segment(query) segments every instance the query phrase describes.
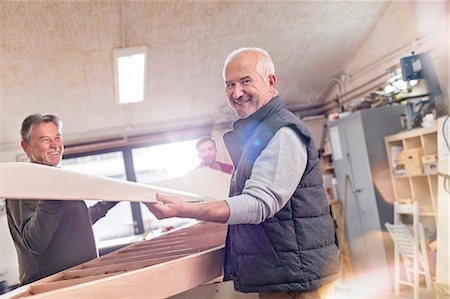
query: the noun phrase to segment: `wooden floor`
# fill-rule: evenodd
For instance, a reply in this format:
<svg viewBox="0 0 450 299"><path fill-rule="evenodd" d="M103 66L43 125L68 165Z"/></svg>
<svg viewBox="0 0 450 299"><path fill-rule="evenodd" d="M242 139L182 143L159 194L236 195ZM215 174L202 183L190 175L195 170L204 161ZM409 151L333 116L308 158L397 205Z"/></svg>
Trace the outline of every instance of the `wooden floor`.
<svg viewBox="0 0 450 299"><path fill-rule="evenodd" d="M400 295L396 296L393 292L388 292L374 289L369 286L365 285L354 286L350 286L338 284L336 288L335 295L335 299L410 299L414 298L413 295L413 289L408 287L405 288L400 291ZM425 287L421 287L420 292L419 299L438 299L432 291L428 291Z"/></svg>
<svg viewBox="0 0 450 299"><path fill-rule="evenodd" d="M220 283L200 286L169 298L172 299L258 299L258 295L255 293L239 293L234 291L233 284L232 282L228 282L224 283ZM334 299L413 299L413 293L412 288L407 287L401 290L400 295L398 296L391 292L374 289L369 286L360 284L358 285L344 285L341 283L337 283L335 290L335 295ZM442 299L445 297L437 298L434 293L426 290L426 288L421 288L419 299Z"/></svg>

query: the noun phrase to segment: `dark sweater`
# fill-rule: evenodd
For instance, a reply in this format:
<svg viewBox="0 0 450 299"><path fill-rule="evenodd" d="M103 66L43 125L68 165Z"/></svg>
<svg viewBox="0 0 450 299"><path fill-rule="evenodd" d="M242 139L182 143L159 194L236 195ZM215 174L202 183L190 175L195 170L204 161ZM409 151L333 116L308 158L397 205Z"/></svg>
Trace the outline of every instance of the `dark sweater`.
<svg viewBox="0 0 450 299"><path fill-rule="evenodd" d="M95 258L98 256L92 229L92 224L105 215L108 210L117 203L101 202L88 209L83 201L28 200L16 200L6 199L6 207L8 224L18 255L20 277L21 285L26 284Z"/></svg>

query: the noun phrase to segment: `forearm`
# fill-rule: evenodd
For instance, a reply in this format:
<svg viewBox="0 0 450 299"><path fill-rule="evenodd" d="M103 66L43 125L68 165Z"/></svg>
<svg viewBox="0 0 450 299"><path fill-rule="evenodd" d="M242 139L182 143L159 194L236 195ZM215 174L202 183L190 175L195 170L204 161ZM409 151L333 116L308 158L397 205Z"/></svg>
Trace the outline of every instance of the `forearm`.
<svg viewBox="0 0 450 299"><path fill-rule="evenodd" d="M91 223L94 224L100 219L106 215L109 210L117 204L117 202L116 202L102 201L104 202L99 202L95 204L95 205L88 208L91 220Z"/></svg>
<svg viewBox="0 0 450 299"><path fill-rule="evenodd" d="M225 200L216 201L199 203L190 203L186 204L184 209L180 211L178 217L193 218L206 221L224 223L227 221L230 215L230 210L228 205Z"/></svg>
<svg viewBox="0 0 450 299"><path fill-rule="evenodd" d="M200 220L223 223L227 221L230 215L230 210L228 204L224 201L226 200L197 203L193 203L185 202L181 197L160 194L156 194L157 203L144 203L155 216L159 219L169 218L173 217L192 218Z"/></svg>

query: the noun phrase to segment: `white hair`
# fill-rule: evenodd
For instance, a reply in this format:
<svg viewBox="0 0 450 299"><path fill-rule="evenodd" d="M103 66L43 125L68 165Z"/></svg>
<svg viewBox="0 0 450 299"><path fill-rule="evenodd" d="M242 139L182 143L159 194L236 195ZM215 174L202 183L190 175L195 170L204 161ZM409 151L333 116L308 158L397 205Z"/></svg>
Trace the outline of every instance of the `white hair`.
<svg viewBox="0 0 450 299"><path fill-rule="evenodd" d="M243 53L249 52L253 52L258 54L258 61L256 67L256 72L264 79L270 74L275 74L275 68L271 58L269 54L265 49L254 47L244 47L233 51L229 54L225 60L223 70L223 76L226 81L225 74L226 68L228 64Z"/></svg>

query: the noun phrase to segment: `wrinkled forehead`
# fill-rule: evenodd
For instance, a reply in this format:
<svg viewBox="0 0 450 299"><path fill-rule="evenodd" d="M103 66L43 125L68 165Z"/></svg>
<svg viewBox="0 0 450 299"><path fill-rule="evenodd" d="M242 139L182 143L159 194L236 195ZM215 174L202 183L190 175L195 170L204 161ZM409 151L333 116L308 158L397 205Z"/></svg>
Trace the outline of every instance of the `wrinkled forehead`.
<svg viewBox="0 0 450 299"><path fill-rule="evenodd" d="M256 53L249 52L245 52L239 54L235 57L226 65L225 70L225 80L229 80L233 76L247 74L255 71L258 61L258 57Z"/></svg>
<svg viewBox="0 0 450 299"><path fill-rule="evenodd" d="M61 134L61 130L60 129L55 123L51 122L42 122L32 126L30 129L30 136L33 137L39 137L43 135L56 135Z"/></svg>

